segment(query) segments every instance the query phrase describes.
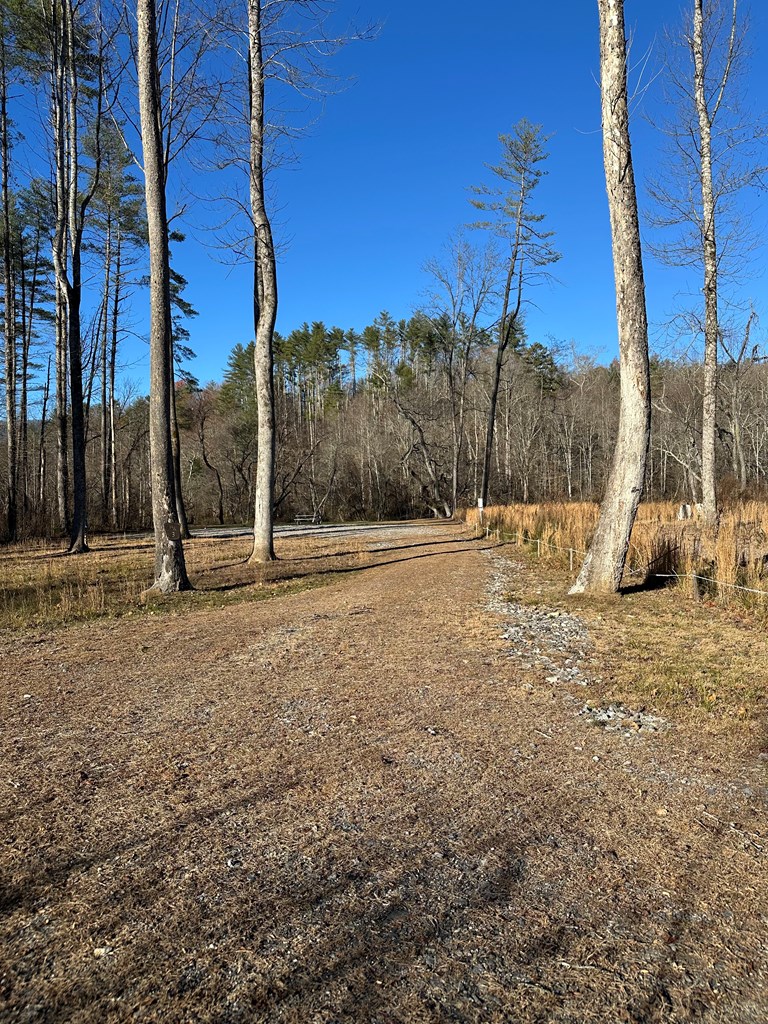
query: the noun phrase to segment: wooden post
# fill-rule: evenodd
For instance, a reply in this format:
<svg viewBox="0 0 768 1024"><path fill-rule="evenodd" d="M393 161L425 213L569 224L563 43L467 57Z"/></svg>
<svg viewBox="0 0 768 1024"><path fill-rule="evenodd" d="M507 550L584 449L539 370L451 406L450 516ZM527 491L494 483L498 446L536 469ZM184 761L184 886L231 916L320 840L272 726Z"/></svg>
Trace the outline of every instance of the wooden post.
<svg viewBox="0 0 768 1024"><path fill-rule="evenodd" d="M574 550L571 548L569 548L569 567L571 572L573 571L574 561Z"/></svg>

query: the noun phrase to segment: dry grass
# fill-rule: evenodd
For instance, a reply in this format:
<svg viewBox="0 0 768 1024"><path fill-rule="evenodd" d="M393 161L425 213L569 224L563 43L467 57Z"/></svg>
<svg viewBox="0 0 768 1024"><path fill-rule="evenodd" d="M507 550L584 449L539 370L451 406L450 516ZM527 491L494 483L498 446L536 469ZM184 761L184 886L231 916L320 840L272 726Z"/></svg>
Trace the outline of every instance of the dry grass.
<svg viewBox="0 0 768 1024"><path fill-rule="evenodd" d="M245 601L260 601L331 583L338 575L379 562L386 556L376 551L376 538L349 535L340 540L326 534L284 537L277 534L275 542L277 561L263 565L250 565L247 560L252 546L249 537L205 537L184 542L187 570L195 591L167 598L147 590L153 575L153 544L146 536L101 536L92 539L92 551L76 557L35 543L5 547L0 554L0 629L24 630L30 627L63 625L104 616L151 615L188 606L198 609L211 609ZM424 526L410 523L416 545ZM404 548L412 542L403 539Z"/></svg>
<svg viewBox="0 0 768 1024"><path fill-rule="evenodd" d="M662 716L762 746L765 723L768 718L768 654L762 629L746 609L709 600L691 602L679 587L630 587L620 596L568 595L569 567L553 558L538 558L534 547L507 546L501 549L525 567L526 585L508 596L517 603L539 606L543 604L575 613L586 622L594 648L589 672L600 680L589 692L591 701L598 697L601 703L621 702L633 707L646 706Z"/></svg>
<svg viewBox="0 0 768 1024"><path fill-rule="evenodd" d="M29 626L60 625L105 615L154 614L173 603L146 590L152 579L153 543L137 537L97 537L89 554L71 557L61 551L23 545L5 549L0 557L0 628L23 629ZM310 549L306 541L290 538L278 543L280 561L268 566L250 566L247 561L251 545L247 538L201 538L185 542L186 565L195 590L174 600L193 602L195 607L214 607L244 600L259 600L322 584L330 569L352 564L360 555L354 544L343 559L324 560L322 544L313 546L311 561L304 558Z"/></svg>
<svg viewBox="0 0 768 1024"><path fill-rule="evenodd" d="M763 558L768 555L768 503L751 501L738 503L723 510L715 545L708 545L697 520L678 521L679 504L671 502L641 503L632 534L627 562L628 583L656 576L697 574L707 581L696 584L690 579L681 579L679 584L686 592L716 598L720 604L745 606L758 615L768 614L768 570ZM528 505L492 506L485 511L484 523L492 532L521 546L533 544L542 557L572 566L575 574L590 543L597 523L599 507L596 503L549 503ZM478 530L478 510L469 508L466 513L467 526ZM754 595L734 588L748 588L763 592Z"/></svg>

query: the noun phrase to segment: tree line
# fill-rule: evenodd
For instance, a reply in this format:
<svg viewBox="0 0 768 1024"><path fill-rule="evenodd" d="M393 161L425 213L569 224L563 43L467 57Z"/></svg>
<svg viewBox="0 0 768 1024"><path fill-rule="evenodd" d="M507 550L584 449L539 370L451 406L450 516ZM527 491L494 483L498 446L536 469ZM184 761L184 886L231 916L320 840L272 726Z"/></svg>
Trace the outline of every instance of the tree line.
<svg viewBox="0 0 768 1024"><path fill-rule="evenodd" d="M306 323L285 337L275 334L276 518L290 520L296 514L317 513L332 521L447 515L476 502L482 486L489 398L496 372L496 342L491 329L476 330L433 308L397 322L384 312L362 331ZM600 501L617 440L620 394L619 363L604 366L562 344L531 341L523 333L513 339L499 381L494 445L487 479L491 503L563 500ZM187 369L175 384L175 425L177 429L183 524L247 523L253 511L258 419L252 342L234 346L222 381L200 384ZM117 393L106 409L110 445L107 495L101 487L103 409L87 376L91 405L86 404L87 476L100 484L90 490L86 517L94 530L144 530L152 527L148 397ZM703 372L701 361L650 358L654 413L644 491L648 498L698 502L702 496L701 432ZM768 366L748 344L741 346L741 359L722 363L720 377L718 480L730 495L763 494L768 487ZM55 435L39 416L26 421L23 472L19 475L20 523L28 535L55 536L59 530L56 479L45 467L56 463Z"/></svg>

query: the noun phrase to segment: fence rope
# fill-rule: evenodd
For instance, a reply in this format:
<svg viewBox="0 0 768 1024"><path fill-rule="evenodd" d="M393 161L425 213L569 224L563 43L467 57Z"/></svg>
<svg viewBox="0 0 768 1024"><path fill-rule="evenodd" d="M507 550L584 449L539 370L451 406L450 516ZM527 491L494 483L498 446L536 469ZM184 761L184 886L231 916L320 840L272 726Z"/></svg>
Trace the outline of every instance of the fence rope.
<svg viewBox="0 0 768 1024"><path fill-rule="evenodd" d="M760 595L764 597L768 597L768 591L760 589L745 587L741 585L734 584L712 578L690 573L685 574L671 573L655 573L660 578L694 579L714 585L718 587L726 587L731 589Z"/></svg>
<svg viewBox="0 0 768 1024"><path fill-rule="evenodd" d="M730 583L692 573L657 573L653 573L657 578L694 579L720 587L725 587L730 589L759 595L763 597L768 597L768 591ZM538 538L529 538L527 543L536 543L539 547L539 553L542 546L558 551L586 556L587 552L583 550L570 547L563 547ZM652 565L664 556L660 555L650 561L644 569L626 569L628 575L644 575L650 570ZM521 531L517 531L518 545L526 543Z"/></svg>

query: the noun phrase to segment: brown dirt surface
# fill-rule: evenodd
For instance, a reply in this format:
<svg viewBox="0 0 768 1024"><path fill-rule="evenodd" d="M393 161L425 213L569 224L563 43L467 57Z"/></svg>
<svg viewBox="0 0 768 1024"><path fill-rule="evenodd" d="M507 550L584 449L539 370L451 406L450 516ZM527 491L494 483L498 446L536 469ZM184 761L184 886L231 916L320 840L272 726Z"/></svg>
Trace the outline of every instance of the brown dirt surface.
<svg viewBox="0 0 768 1024"><path fill-rule="evenodd" d="M369 567L354 553L334 572L327 540L321 543L327 585L217 607L183 599L160 612L9 632L1 642L0 838L2 843L0 1019L5 1024L134 1022L437 1024L441 1022L761 1022L768 1020L766 851L768 820L759 716L711 730L706 708L650 735L603 730L578 713L585 699L601 700L614 685L632 700L628 671L612 682L611 622L628 650L633 614L643 625L670 596L638 594L597 605L559 601L596 631L586 660L587 685L547 682L547 673L504 640L505 614L488 592L502 555L505 591L514 600L556 601L551 572L506 547L495 550L449 526L400 538L398 531L367 539ZM744 626L711 609L725 644L744 636ZM699 610L685 627L691 647L709 628ZM296 559L312 558L309 541Z"/></svg>

